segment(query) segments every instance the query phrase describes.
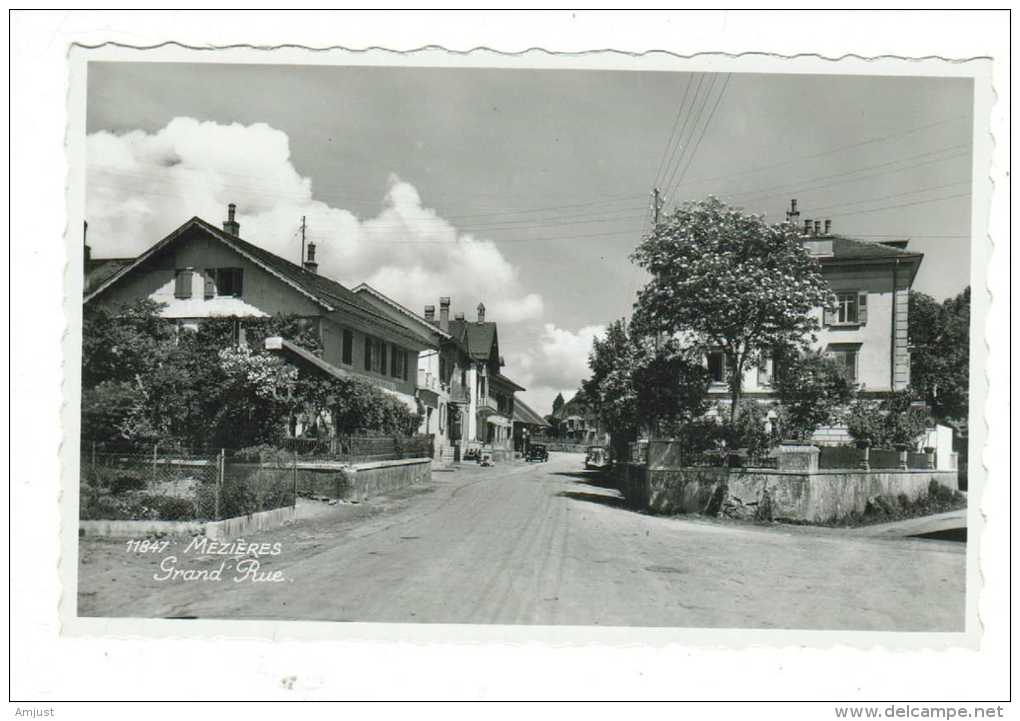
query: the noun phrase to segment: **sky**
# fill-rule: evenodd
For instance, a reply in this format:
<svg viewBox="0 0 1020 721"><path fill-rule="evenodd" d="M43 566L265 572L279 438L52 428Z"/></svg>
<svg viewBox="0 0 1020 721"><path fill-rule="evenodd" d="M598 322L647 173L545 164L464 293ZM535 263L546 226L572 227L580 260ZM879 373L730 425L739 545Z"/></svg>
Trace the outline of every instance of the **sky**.
<svg viewBox="0 0 1020 721"><path fill-rule="evenodd" d="M590 342L614 319L629 316L636 293L648 279L628 258L648 227L651 188L660 187L666 208L711 195L779 223L792 198L798 198L802 218L832 218L834 232L865 240L910 239L909 248L926 254L913 287L943 300L969 284L973 85L969 79L754 74L91 62L88 67L86 217L94 257L135 256L194 215L219 225L229 202L237 203L242 237L298 262L302 215L323 273L351 286L365 281L414 310L451 295L453 310L474 318L476 304L485 302L487 319L497 321L506 374L529 389L521 397L543 415L559 391L569 398L586 374Z"/></svg>

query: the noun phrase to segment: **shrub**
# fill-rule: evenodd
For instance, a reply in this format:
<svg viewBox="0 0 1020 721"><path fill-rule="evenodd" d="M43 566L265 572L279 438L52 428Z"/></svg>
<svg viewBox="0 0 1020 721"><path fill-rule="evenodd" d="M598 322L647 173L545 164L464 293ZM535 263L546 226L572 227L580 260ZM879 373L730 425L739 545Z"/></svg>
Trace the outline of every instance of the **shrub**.
<svg viewBox="0 0 1020 721"><path fill-rule="evenodd" d="M196 507L195 502L189 499L169 496L158 496L151 499L156 509L160 520L168 521L189 520L193 520L196 516Z"/></svg>
<svg viewBox="0 0 1020 721"><path fill-rule="evenodd" d="M796 440L808 439L819 426L837 422L844 408L854 399L856 391L845 372L836 361L817 352L810 352L800 355L780 358L781 368L776 374L773 382L782 405L781 422L781 431L784 437Z"/></svg>
<svg viewBox="0 0 1020 721"><path fill-rule="evenodd" d="M749 456L757 457L766 453L774 444L771 434L766 431L766 425L768 418L768 410L764 405L755 401L742 401L732 422L727 421L722 424L721 437L731 449L746 449Z"/></svg>
<svg viewBox="0 0 1020 721"><path fill-rule="evenodd" d="M857 441L867 441L875 447L890 447L901 444L911 444L924 432L928 424L928 415L925 409L913 405L912 396L909 391L900 391L881 401L860 400L851 405L847 415L847 424L850 435Z"/></svg>
<svg viewBox="0 0 1020 721"><path fill-rule="evenodd" d="M129 474L122 475L118 474L110 478L109 488L111 493L116 494L120 494L131 491L144 490L147 486L147 482L143 479L137 476Z"/></svg>

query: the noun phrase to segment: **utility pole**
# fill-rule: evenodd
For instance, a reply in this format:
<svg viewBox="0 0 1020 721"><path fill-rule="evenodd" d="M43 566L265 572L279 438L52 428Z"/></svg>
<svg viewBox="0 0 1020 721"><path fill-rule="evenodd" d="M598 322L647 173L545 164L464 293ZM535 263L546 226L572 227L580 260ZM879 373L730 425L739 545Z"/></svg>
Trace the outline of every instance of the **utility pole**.
<svg viewBox="0 0 1020 721"><path fill-rule="evenodd" d="M659 187L654 187L652 192L653 200L653 226L657 226L659 222L660 213L662 206L662 202Z"/></svg>
<svg viewBox="0 0 1020 721"><path fill-rule="evenodd" d="M306 220L305 216L302 216L301 229L301 256L299 260L299 265L303 266L305 259L305 251L306 229Z"/></svg>

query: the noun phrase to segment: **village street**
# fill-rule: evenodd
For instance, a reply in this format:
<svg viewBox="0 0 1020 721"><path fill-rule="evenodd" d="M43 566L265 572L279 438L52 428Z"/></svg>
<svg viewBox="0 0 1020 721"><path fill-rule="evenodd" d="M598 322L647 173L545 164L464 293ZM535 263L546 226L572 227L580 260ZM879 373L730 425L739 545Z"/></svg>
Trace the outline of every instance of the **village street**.
<svg viewBox="0 0 1020 721"><path fill-rule="evenodd" d="M80 615L109 616L508 624L562 624L887 630L963 630L965 544L917 539L874 539L843 530L774 525L766 527L708 520L655 517L625 509L617 492L582 470L581 455L552 454L547 464L506 464L488 469L469 464L454 471L435 471L431 489L368 505L335 507L322 515L245 540L280 542L281 553L262 557L262 571L281 571L285 582L235 583L232 568L218 581L154 581L164 557L176 553L179 568L214 568L226 558L185 553L183 540L161 555L126 553L123 542L82 539L79 587Z"/></svg>

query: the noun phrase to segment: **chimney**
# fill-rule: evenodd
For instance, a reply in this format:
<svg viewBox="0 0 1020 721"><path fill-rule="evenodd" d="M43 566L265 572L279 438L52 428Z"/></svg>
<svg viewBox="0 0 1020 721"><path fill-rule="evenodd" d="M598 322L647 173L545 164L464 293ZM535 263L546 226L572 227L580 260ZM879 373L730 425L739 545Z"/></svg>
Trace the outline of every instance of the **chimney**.
<svg viewBox="0 0 1020 721"><path fill-rule="evenodd" d="M228 218L223 223L223 230L237 237L239 234L239 225L235 220L236 205L233 203L228 204Z"/></svg>
<svg viewBox="0 0 1020 721"><path fill-rule="evenodd" d="M814 235L817 236L821 234L821 220L814 220Z"/></svg>
<svg viewBox="0 0 1020 721"><path fill-rule="evenodd" d="M812 223L811 219L805 219L804 224L804 229L803 231L804 235L811 235Z"/></svg>
<svg viewBox="0 0 1020 721"><path fill-rule="evenodd" d="M463 312L459 312L455 314L455 320L462 321L466 320L465 319L465 315Z"/></svg>
<svg viewBox="0 0 1020 721"><path fill-rule="evenodd" d="M477 307L477 323L485 323L485 308L484 304L480 302Z"/></svg>
<svg viewBox="0 0 1020 721"><path fill-rule="evenodd" d="M309 242L307 246L307 258L303 264L304 268L308 271L316 274L318 265L315 259L315 251L316 247L314 242Z"/></svg>
<svg viewBox="0 0 1020 721"><path fill-rule="evenodd" d="M424 316L425 320L431 322L435 321L435 305L426 305L424 308Z"/></svg>
<svg viewBox="0 0 1020 721"><path fill-rule="evenodd" d="M824 224L824 235L827 236L831 235L831 229L832 223L831 219L825 219Z"/></svg>
<svg viewBox="0 0 1020 721"><path fill-rule="evenodd" d="M799 212L797 208L797 199L791 199L791 203L790 208L786 213L787 217L787 222L796 225L799 221Z"/></svg>
<svg viewBox="0 0 1020 721"><path fill-rule="evenodd" d="M440 297L440 329L445 332L449 332L450 306L451 302L449 297Z"/></svg>

